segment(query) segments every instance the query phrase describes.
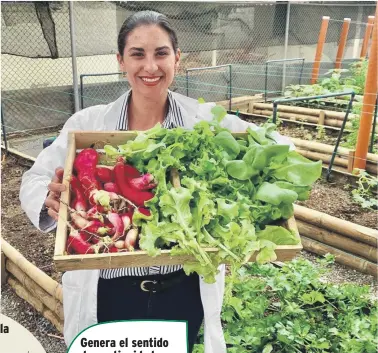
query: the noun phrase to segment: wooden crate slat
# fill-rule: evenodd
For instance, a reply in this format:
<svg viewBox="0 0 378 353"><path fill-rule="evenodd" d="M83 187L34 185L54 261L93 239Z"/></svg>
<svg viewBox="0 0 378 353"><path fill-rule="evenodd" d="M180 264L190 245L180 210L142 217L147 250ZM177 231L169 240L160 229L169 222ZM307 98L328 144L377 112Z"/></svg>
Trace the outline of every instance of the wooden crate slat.
<svg viewBox="0 0 378 353"><path fill-rule="evenodd" d="M67 230L68 212L68 207L70 200L70 178L72 174L73 166L74 158L75 160L76 151L75 134L72 132L68 132L68 148L65 165L62 184L65 185L66 189L65 191L61 193L61 200L59 210L59 216L56 234L55 248L54 255L61 255L65 252L67 237L68 228Z"/></svg>

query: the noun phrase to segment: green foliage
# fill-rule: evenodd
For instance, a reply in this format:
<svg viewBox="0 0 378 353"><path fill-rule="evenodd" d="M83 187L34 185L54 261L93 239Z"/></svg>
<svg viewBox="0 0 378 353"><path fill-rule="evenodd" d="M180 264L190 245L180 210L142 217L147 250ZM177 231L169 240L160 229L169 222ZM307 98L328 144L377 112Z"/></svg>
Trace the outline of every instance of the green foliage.
<svg viewBox="0 0 378 353"><path fill-rule="evenodd" d="M345 78L344 81L345 84L353 85L355 87L359 87L356 91L357 94L363 94L364 91L367 72L368 64L368 60L364 59L361 60L350 65L350 71L352 75Z"/></svg>
<svg viewBox="0 0 378 353"><path fill-rule="evenodd" d="M319 82L312 85L289 85L285 90L285 97L301 97L322 95L337 92L353 91L358 95L363 94L365 83L368 63L365 59L360 61L355 62L350 65L349 69L332 69L324 74L331 76L324 78ZM341 75L347 72L352 73L344 78ZM313 100L318 102L318 104L325 104L321 101ZM334 99L330 98L327 100L331 101Z"/></svg>
<svg viewBox="0 0 378 353"><path fill-rule="evenodd" d="M321 141L324 140L324 139L326 135L325 129L324 125L318 125L316 129L317 131L316 138Z"/></svg>
<svg viewBox="0 0 378 353"><path fill-rule="evenodd" d="M191 130L181 128L165 129L158 125L149 130L138 132L137 137L116 149L105 146L106 153L111 156L122 155L139 170L153 174L158 184L155 193L155 197L146 203L152 214L152 219L138 219L138 223L141 227L140 247L151 256L157 256L164 248L170 248L173 255L193 255L196 261L185 263L184 268L187 274L197 272L209 283L214 282L219 263L231 262L236 270L257 251L257 260L261 263L274 260L276 256L274 251L277 244L297 244L299 240L289 232L264 227L279 219L287 219L293 215L293 202L308 196L311 185L321 176L322 162L312 162L294 151L289 151L289 145L278 145L271 135L275 127L271 123L255 129L248 128L247 138L236 138L220 124L226 113L225 109L216 105L212 110L214 117L213 121L201 121ZM180 171L181 187L175 189L167 179L170 168L176 168ZM218 247L220 252L211 254L204 252L204 247Z"/></svg>
<svg viewBox="0 0 378 353"><path fill-rule="evenodd" d="M360 118L362 107L362 103L359 95L364 93L365 84L368 64L367 60L364 59L350 64L349 69L336 69L330 70L324 75L330 75L330 77L323 78L320 82L312 85L291 85L285 88L285 97L291 98L294 97L317 96L337 92L354 91L357 95L353 104L353 114L357 115L357 118L349 119L352 123L345 141L341 145L345 147L354 149L356 146L360 122ZM346 95L345 97L327 98L327 102L333 102L336 106L340 104L337 99L350 99ZM323 105L323 107L326 103L320 99L315 99L308 102L311 103L316 103L316 107ZM324 129L318 128L317 138L320 140L324 137ZM341 74L347 72L351 74L343 78ZM303 102L293 103L296 104L303 104ZM341 108L345 108L344 104ZM377 150L375 146L375 151Z"/></svg>
<svg viewBox="0 0 378 353"><path fill-rule="evenodd" d="M274 124L276 128L278 129L283 123L282 119L280 119L279 114L277 111L276 121L275 125L273 122L273 115L270 115L267 120L266 122L270 124L273 124Z"/></svg>
<svg viewBox="0 0 378 353"><path fill-rule="evenodd" d="M306 352L311 353L376 353L378 341L377 303L369 299L369 287L350 284L338 285L325 283L319 277L327 271L326 266L333 262L333 255L327 255L319 261L319 265L315 266L305 259L296 259L279 269L269 264L263 265L254 264L243 267L235 278L227 280L233 282L233 293L225 298L222 316L226 341L229 353L259 353L263 352L284 353ZM203 345L196 345L196 353L202 352Z"/></svg>
<svg viewBox="0 0 378 353"><path fill-rule="evenodd" d="M358 188L352 190L352 194L353 200L359 204L362 208L373 209L378 209L378 201L376 196L373 192L373 190L377 190L378 184L378 178L373 176L369 174L364 170L356 169L356 173L358 174L358 178L357 182Z"/></svg>

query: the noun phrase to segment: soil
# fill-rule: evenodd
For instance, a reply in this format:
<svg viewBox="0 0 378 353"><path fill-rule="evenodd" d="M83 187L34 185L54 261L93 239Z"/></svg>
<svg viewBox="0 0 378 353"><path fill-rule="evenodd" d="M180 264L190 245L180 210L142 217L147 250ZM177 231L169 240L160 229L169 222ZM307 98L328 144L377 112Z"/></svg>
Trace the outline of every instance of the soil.
<svg viewBox="0 0 378 353"><path fill-rule="evenodd" d="M323 129L318 129L306 125L290 123L282 121L282 122L278 124L277 130L281 135L306 140L318 142L334 146L337 140L338 132L337 130ZM266 119L262 119L258 117L253 117L252 119L242 116L243 120L254 123L260 125L266 121ZM345 143L346 136L348 132L344 131L344 134L341 141L341 146L344 141Z"/></svg>
<svg viewBox="0 0 378 353"><path fill-rule="evenodd" d="M2 237L14 247L31 262L45 272L56 281L60 282L60 274L55 271L52 259L54 250L55 240L55 232L45 233L38 230L31 222L21 207L19 199L19 193L22 175L30 168L32 163L9 155L2 161L1 210L2 220L1 225Z"/></svg>
<svg viewBox="0 0 378 353"><path fill-rule="evenodd" d="M291 137L322 143L335 146L338 132L331 132L326 129L321 130L311 129L306 128L302 125L296 126L290 125L286 123L282 123L278 128L278 131L281 135Z"/></svg>
<svg viewBox="0 0 378 353"><path fill-rule="evenodd" d="M301 205L327 214L332 216L374 229L378 229L378 211L374 210L364 209L354 202L350 195L349 187L346 189L342 188L339 183L328 183L327 181L320 179L313 186L309 199L303 202L297 202Z"/></svg>

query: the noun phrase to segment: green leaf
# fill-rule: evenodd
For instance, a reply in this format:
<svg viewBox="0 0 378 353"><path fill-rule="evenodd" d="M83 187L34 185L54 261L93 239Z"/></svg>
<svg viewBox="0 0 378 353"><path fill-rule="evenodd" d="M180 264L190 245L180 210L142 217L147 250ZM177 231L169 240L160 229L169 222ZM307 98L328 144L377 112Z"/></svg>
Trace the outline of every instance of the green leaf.
<svg viewBox="0 0 378 353"><path fill-rule="evenodd" d="M270 240L272 242L278 245L295 245L299 243L299 240L296 235L291 233L291 232L284 228L280 226L271 226L267 225L265 229L257 233L257 238L260 239Z"/></svg>
<svg viewBox="0 0 378 353"><path fill-rule="evenodd" d="M105 145L104 148L105 153L109 156L119 156L120 154L120 152L114 147L110 145Z"/></svg>
<svg viewBox="0 0 378 353"><path fill-rule="evenodd" d="M226 163L226 170L229 175L234 178L238 180L244 181L249 179L253 176L259 173L258 172L258 171L253 169L246 164L243 160L234 160Z"/></svg>
<svg viewBox="0 0 378 353"><path fill-rule="evenodd" d="M268 262L272 262L276 260L277 258L276 253L275 255L274 249L266 247L264 247L258 254L256 258L256 262L260 264Z"/></svg>
<svg viewBox="0 0 378 353"><path fill-rule="evenodd" d="M236 139L232 136L230 132L226 131L221 131L221 132L217 134L214 138L215 143L222 148L227 153L229 158L228 159L232 160L236 158L240 152L240 146Z"/></svg>
<svg viewBox="0 0 378 353"><path fill-rule="evenodd" d="M313 162L303 157L294 151L289 152L287 160L288 164L286 164L280 168L274 170L272 174L275 178L293 183L297 185L309 185L313 184L316 180L320 178L322 169L322 161Z"/></svg>
<svg viewBox="0 0 378 353"><path fill-rule="evenodd" d="M218 198L216 200L218 208L218 215L222 216L224 218L229 222L235 218L238 217L239 213L239 207L237 203L235 202L227 202L223 199Z"/></svg>
<svg viewBox="0 0 378 353"><path fill-rule="evenodd" d="M144 222L149 221L150 221L154 218L152 214L149 216L146 215L142 213L137 209L136 208L132 216L132 220L133 224L137 226L141 226Z"/></svg>
<svg viewBox="0 0 378 353"><path fill-rule="evenodd" d="M211 113L213 114L215 121L217 121L219 124L227 114L227 111L221 106L216 105L216 106L211 109Z"/></svg>
<svg viewBox="0 0 378 353"><path fill-rule="evenodd" d="M295 185L295 184L283 181L276 181L274 184L282 189L286 189L291 190L298 194L298 200L301 201L307 200L309 197L310 187L306 185Z"/></svg>
<svg viewBox="0 0 378 353"><path fill-rule="evenodd" d="M316 302L324 303L325 301L325 299L322 293L315 291L311 291L310 293L306 293L302 295L302 299L305 304L313 304Z"/></svg>
<svg viewBox="0 0 378 353"><path fill-rule="evenodd" d="M257 191L256 195L256 199L261 201L275 205L279 205L282 203L291 204L295 202L298 198L298 194L294 191L287 189L283 189L275 184L267 183L269 182L264 182Z"/></svg>

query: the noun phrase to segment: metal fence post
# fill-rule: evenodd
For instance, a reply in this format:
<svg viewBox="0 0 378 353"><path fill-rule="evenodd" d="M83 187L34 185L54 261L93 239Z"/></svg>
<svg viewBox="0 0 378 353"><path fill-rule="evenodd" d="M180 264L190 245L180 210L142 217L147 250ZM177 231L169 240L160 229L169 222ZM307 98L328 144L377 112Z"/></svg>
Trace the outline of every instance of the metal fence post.
<svg viewBox="0 0 378 353"><path fill-rule="evenodd" d="M80 100L81 104L80 105L80 109L84 109L84 99L83 88L84 90L83 85L83 79L85 75L81 74L80 77Z"/></svg>
<svg viewBox="0 0 378 353"><path fill-rule="evenodd" d="M265 64L265 84L264 97L264 101L267 102L267 92L268 70L268 60Z"/></svg>
<svg viewBox="0 0 378 353"><path fill-rule="evenodd" d="M8 152L8 146L6 133L6 129L4 119L4 107L2 103L1 106L1 125L3 136L5 149L6 151L6 155Z"/></svg>
<svg viewBox="0 0 378 353"><path fill-rule="evenodd" d="M284 57L285 61L287 59L288 45L289 32L290 14L290 0L287 5L286 20L285 34L284 51ZM284 91L286 86L286 63L284 60L283 66L282 85L282 95Z"/></svg>
<svg viewBox="0 0 378 353"><path fill-rule="evenodd" d="M73 9L73 2L69 1L69 9L70 31L71 48L72 64L72 72L73 82L74 98L74 102L75 112L79 111L80 110L79 106L78 87L77 66L76 58L75 37L76 39L75 32L74 18Z"/></svg>
<svg viewBox="0 0 378 353"><path fill-rule="evenodd" d="M265 102L267 102L268 86L267 88L268 82L268 65L271 63L283 62L285 64L286 62L301 61L302 61L302 65L301 67L299 80L299 84L301 84L302 75L303 71L304 63L305 58L292 58L288 59L284 59L270 60L266 61L265 66L265 89L264 87ZM285 93L281 91L282 96ZM277 92L279 91L275 91L273 92Z"/></svg>
<svg viewBox="0 0 378 353"><path fill-rule="evenodd" d="M232 66L230 63L229 68L229 111L231 111L232 105Z"/></svg>
<svg viewBox="0 0 378 353"><path fill-rule="evenodd" d="M350 100L347 109L344 119L337 138L333 153L332 154L328 169L327 168L326 180L329 181L333 165L341 139L349 114L352 108L353 102L355 97L355 93L356 92L352 91Z"/></svg>
<svg viewBox="0 0 378 353"><path fill-rule="evenodd" d="M189 72L187 68L186 71L186 96L189 97Z"/></svg>

